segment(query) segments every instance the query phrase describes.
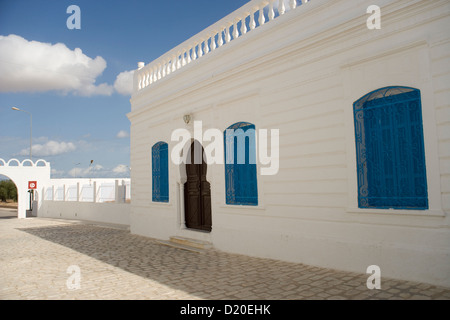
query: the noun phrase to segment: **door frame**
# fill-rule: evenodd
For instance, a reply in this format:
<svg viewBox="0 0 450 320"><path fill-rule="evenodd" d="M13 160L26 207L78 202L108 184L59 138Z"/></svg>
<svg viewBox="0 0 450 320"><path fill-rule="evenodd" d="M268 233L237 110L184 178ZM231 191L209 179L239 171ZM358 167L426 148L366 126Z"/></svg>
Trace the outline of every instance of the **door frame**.
<svg viewBox="0 0 450 320"><path fill-rule="evenodd" d="M177 193L177 199L179 200L178 207L178 217L177 222L179 226L179 230L187 236L191 236L195 238L198 234L201 240L209 240L203 237L209 237L213 229L205 230L187 227L186 223L185 192L185 185L188 179L187 175L186 160L187 156L190 155L190 150L193 145L196 141L201 148L202 154L204 154L204 147L198 140L194 139L190 139L185 145L180 155L182 156L184 160L179 166L178 171L179 175ZM212 226L212 202L211 181L210 183L211 178L208 165L204 158L202 156L202 161L206 171L204 177L209 186L210 207L211 213L209 218ZM187 154L183 156L183 152L186 152Z"/></svg>

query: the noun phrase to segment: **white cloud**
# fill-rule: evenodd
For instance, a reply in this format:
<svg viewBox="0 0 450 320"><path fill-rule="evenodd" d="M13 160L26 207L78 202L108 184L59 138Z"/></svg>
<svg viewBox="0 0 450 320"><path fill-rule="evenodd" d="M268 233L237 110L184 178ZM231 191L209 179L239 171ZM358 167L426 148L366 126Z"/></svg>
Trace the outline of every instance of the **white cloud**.
<svg viewBox="0 0 450 320"><path fill-rule="evenodd" d="M87 178L85 177L94 178L107 177L112 178L117 177L115 178L127 176L129 175L129 170L128 166L121 164L112 169L103 167L102 165L97 165L85 167L81 167L77 166L68 171L68 176L75 178Z"/></svg>
<svg viewBox="0 0 450 320"><path fill-rule="evenodd" d="M86 168L75 167L71 169L68 173L69 176L74 177L85 177L92 173L93 174L97 174L102 172L104 168L103 167L103 166L96 164L98 165L90 166Z"/></svg>
<svg viewBox="0 0 450 320"><path fill-rule="evenodd" d="M103 166L99 165L95 165L95 166L89 168L92 168L93 171L98 171L103 169Z"/></svg>
<svg viewBox="0 0 450 320"><path fill-rule="evenodd" d="M133 90L133 82L134 70L130 70L132 71L126 71L122 72L117 76L115 81L114 84L114 88L119 94L126 95L131 95Z"/></svg>
<svg viewBox="0 0 450 320"><path fill-rule="evenodd" d="M129 137L129 133L127 131L123 130L122 130L118 132L116 136L118 138L125 138Z"/></svg>
<svg viewBox="0 0 450 320"><path fill-rule="evenodd" d="M51 174L52 176L56 176L60 177L64 175L64 171L63 170L51 169Z"/></svg>
<svg viewBox="0 0 450 320"><path fill-rule="evenodd" d="M81 175L82 169L80 168L74 167L76 168L71 169L68 173L71 177L81 177Z"/></svg>
<svg viewBox="0 0 450 320"><path fill-rule="evenodd" d="M27 40L19 36L11 34L7 36L0 36L0 92L42 92L55 90L65 93L71 92L82 96L101 95L112 95L113 87L105 83L95 85L96 78L100 76L106 67L106 62L100 55L93 59L85 55L80 48L72 50L62 43L53 44Z"/></svg>
<svg viewBox="0 0 450 320"><path fill-rule="evenodd" d="M127 173L129 170L127 166L122 164L119 165L113 169L113 172L116 173Z"/></svg>
<svg viewBox="0 0 450 320"><path fill-rule="evenodd" d="M53 156L74 151L77 147L71 142L59 142L50 140L44 144L36 144L32 146L32 155L38 157ZM25 156L29 155L29 148L20 151L18 155Z"/></svg>

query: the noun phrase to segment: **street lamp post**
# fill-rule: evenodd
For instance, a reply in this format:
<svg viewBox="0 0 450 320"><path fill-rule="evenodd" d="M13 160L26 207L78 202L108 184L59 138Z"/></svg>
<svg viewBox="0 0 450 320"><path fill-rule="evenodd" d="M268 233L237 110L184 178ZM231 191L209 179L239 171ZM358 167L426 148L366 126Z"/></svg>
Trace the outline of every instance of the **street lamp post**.
<svg viewBox="0 0 450 320"><path fill-rule="evenodd" d="M30 115L30 160L32 160L32 114L30 112L23 110L22 110L16 107L12 107L12 110L25 112L26 113Z"/></svg>

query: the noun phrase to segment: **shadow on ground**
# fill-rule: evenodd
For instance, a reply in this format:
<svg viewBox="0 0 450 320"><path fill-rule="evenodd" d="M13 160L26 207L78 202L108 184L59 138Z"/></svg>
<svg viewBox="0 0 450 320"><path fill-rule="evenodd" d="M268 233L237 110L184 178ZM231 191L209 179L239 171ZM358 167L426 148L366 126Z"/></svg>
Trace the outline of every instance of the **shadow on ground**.
<svg viewBox="0 0 450 320"><path fill-rule="evenodd" d="M17 209L5 208L0 206L0 219L8 219L17 218Z"/></svg>
<svg viewBox="0 0 450 320"><path fill-rule="evenodd" d="M162 245L153 239L131 234L127 231L90 225L73 224L69 225L31 228L20 228L19 230L64 246L96 259L140 276L205 299L271 299L275 300L312 299L377 299L397 298L401 299L411 297L414 291L420 291L419 284L394 280L382 283L385 289L393 289L398 293L387 294L386 290L368 290L366 286L367 275L341 272L298 264L225 253L215 250L208 250L203 253L191 252ZM401 298L400 293L406 294ZM439 298L436 294L433 298Z"/></svg>

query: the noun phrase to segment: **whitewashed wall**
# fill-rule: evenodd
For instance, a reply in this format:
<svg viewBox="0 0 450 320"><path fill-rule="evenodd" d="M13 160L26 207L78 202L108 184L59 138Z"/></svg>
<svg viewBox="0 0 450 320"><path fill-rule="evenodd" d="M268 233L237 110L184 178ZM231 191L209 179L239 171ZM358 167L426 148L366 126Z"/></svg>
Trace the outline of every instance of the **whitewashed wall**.
<svg viewBox="0 0 450 320"><path fill-rule="evenodd" d="M92 222L97 222L118 225L129 226L130 222L130 205L125 203L103 203L81 202L73 202L51 201L45 200L38 212L39 217L62 219L87 221Z"/></svg>
<svg viewBox="0 0 450 320"><path fill-rule="evenodd" d="M90 221L127 226L130 225L130 179L51 179L46 186L42 187L38 204L38 217L53 218Z"/></svg>
<svg viewBox="0 0 450 320"><path fill-rule="evenodd" d="M379 264L383 276L450 286L450 77L450 3L444 0L422 1L377 0L382 12L382 30L368 30L366 10L374 1L316 0L301 6L206 55L133 94L131 111L128 115L131 122L132 203L130 221L132 233L163 239L176 235L211 241L215 248L227 251L364 273L368 265ZM196 232L185 228L180 193L180 167L169 163L169 204L152 203L151 168L151 146L158 141L169 142L169 152L176 143L170 141L171 132L177 128L193 129L183 123L183 114L191 113L194 120L202 120L204 129L215 128L223 130L237 121L248 121L260 128L280 129L280 171L274 176L258 176L259 205L255 207L225 205L224 165L208 166L208 180L211 184L212 212L212 233ZM354 101L373 90L392 85L410 86L421 89L428 185L429 211L357 209L356 157L352 107Z"/></svg>

